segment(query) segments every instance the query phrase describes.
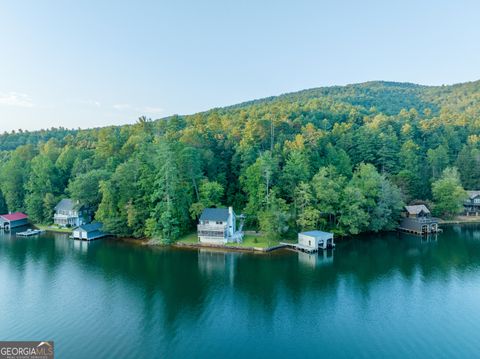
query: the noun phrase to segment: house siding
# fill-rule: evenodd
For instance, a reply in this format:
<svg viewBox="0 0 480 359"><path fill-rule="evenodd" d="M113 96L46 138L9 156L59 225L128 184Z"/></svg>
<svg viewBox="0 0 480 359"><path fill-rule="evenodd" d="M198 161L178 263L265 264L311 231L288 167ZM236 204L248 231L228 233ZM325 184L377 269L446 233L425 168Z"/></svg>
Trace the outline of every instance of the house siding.
<svg viewBox="0 0 480 359"><path fill-rule="evenodd" d="M23 219L19 220L11 221L1 218L0 219L0 228L4 228L7 227L11 228L15 228L23 226L28 225L28 218Z"/></svg>

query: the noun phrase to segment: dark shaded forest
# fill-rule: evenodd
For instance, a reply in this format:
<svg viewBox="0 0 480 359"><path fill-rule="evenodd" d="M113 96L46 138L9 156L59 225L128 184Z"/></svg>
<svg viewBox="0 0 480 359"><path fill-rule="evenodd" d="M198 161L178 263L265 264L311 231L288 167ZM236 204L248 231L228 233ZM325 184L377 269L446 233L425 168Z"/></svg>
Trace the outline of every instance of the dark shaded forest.
<svg viewBox="0 0 480 359"><path fill-rule="evenodd" d="M172 242L193 229L198 216L205 207L232 205L236 211L247 215L247 226L273 237L291 236L299 230L318 228L345 235L394 229L404 203L428 203L441 215L453 215L461 209L463 189L480 189L480 82L434 87L388 82L371 82L362 84L314 89L258 100L187 116L174 116L153 121L142 116L134 125L84 130L52 129L33 132L21 131L0 135L0 212L25 211L35 223L48 224L52 219L54 207L61 198L69 196L95 209L95 218L103 222L107 230L119 236L150 237ZM444 198L453 192L457 198Z"/></svg>

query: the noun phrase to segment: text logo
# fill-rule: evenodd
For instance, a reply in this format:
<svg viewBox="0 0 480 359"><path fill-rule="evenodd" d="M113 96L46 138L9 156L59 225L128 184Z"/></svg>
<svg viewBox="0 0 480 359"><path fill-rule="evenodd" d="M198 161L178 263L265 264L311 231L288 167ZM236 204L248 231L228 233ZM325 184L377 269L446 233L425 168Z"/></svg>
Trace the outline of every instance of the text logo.
<svg viewBox="0 0 480 359"><path fill-rule="evenodd" d="M54 341L5 341L0 343L0 359L54 359Z"/></svg>

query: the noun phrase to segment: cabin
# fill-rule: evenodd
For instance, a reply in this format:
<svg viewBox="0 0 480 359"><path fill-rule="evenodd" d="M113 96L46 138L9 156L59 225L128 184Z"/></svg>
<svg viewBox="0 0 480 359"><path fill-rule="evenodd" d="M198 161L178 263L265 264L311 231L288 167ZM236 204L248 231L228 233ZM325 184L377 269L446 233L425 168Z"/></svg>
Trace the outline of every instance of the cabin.
<svg viewBox="0 0 480 359"><path fill-rule="evenodd" d="M89 223L91 220L91 211L85 206L78 202L68 198L64 198L55 207L54 224L63 227L78 227L85 224Z"/></svg>
<svg viewBox="0 0 480 359"><path fill-rule="evenodd" d="M200 216L198 225L197 226L197 233L199 242L204 243L222 245L231 242L241 242L243 239L242 225L237 231L237 217L232 207L227 208L205 208Z"/></svg>
<svg viewBox="0 0 480 359"><path fill-rule="evenodd" d="M480 191L467 191L468 196L464 203L464 214L467 216L478 216L480 213Z"/></svg>
<svg viewBox="0 0 480 359"><path fill-rule="evenodd" d="M103 225L99 222L95 222L93 223L87 224L74 228L72 235L73 239L89 241L105 237L108 235L102 231Z"/></svg>
<svg viewBox="0 0 480 359"><path fill-rule="evenodd" d="M440 230L438 226L438 219L431 216L431 212L429 210L426 206L422 204L423 205L415 205L405 206L402 215L402 219L398 228L401 231L421 235L426 235L439 232Z"/></svg>
<svg viewBox="0 0 480 359"><path fill-rule="evenodd" d="M0 229L4 229L8 230L14 228L24 226L28 224L28 217L26 214L19 212L15 212L15 213L0 215Z"/></svg>

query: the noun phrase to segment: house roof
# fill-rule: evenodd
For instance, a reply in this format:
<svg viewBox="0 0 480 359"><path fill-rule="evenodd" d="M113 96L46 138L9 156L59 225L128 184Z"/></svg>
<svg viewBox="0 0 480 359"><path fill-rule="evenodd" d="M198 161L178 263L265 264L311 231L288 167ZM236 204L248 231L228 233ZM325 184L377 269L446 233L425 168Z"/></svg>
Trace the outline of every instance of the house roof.
<svg viewBox="0 0 480 359"><path fill-rule="evenodd" d="M25 214L20 212L16 212L11 214L0 215L0 217L1 217L9 221L14 221L26 219L29 217Z"/></svg>
<svg viewBox="0 0 480 359"><path fill-rule="evenodd" d="M61 210L64 211L68 211L79 210L84 206L79 203L69 198L64 198L66 199L62 199L55 207L56 212L57 211Z"/></svg>
<svg viewBox="0 0 480 359"><path fill-rule="evenodd" d="M301 232L300 234L311 237L313 237L326 240L327 239L333 238L333 233L316 230L311 231Z"/></svg>
<svg viewBox="0 0 480 359"><path fill-rule="evenodd" d="M89 232L99 231L102 229L103 225L101 222L96 222L88 224L87 224L80 226L74 229L80 229L84 231Z"/></svg>
<svg viewBox="0 0 480 359"><path fill-rule="evenodd" d="M429 214L430 212L428 208L424 205L423 204L421 205L415 205L405 206L406 211L410 214L418 214L423 211L425 213Z"/></svg>
<svg viewBox="0 0 480 359"><path fill-rule="evenodd" d="M228 208L205 208L202 213L200 217L201 221L205 220L216 221L226 221L228 220L229 212Z"/></svg>
<svg viewBox="0 0 480 359"><path fill-rule="evenodd" d="M474 199L475 197L480 196L480 191L466 191L470 199Z"/></svg>

